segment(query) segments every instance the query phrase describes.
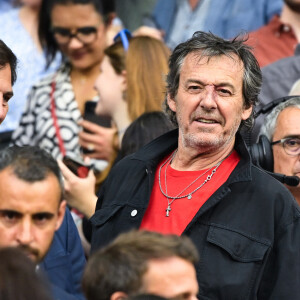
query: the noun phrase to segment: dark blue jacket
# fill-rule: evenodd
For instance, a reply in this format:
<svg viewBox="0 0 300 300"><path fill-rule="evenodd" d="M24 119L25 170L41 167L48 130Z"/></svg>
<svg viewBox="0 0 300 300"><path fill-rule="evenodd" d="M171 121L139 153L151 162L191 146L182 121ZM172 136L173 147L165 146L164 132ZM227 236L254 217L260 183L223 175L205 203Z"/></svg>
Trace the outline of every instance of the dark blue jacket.
<svg viewBox="0 0 300 300"><path fill-rule="evenodd" d="M84 298L81 289L81 282L82 274L86 261L78 231L68 208L66 210L65 216L61 226L58 231L56 231L52 244L46 256L40 265L44 270L51 284L54 297L55 300L84 300Z"/></svg>
<svg viewBox="0 0 300 300"><path fill-rule="evenodd" d="M249 154L241 137L237 135L235 147L240 156L240 161L225 183L208 199L185 229L183 234L189 236L194 242L199 251L200 261L196 267L199 286L199 299L222 300L286 299L293 300L299 299L300 273L300 213L298 205L288 190L280 183L252 164ZM149 144L136 153L122 160L113 168L100 193L95 213L91 220L93 228L92 239L92 251L108 243L122 232L139 227L149 202L157 166L162 159L177 147L178 131L174 130L160 137Z"/></svg>

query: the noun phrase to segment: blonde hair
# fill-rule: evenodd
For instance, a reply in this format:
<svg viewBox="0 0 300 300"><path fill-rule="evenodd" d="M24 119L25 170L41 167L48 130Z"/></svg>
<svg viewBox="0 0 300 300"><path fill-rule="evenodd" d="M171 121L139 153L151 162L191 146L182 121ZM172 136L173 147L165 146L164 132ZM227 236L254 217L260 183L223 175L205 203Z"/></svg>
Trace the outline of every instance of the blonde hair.
<svg viewBox="0 0 300 300"><path fill-rule="evenodd" d="M140 36L129 39L129 47L127 52L124 51L122 43L118 42L105 49L105 53L108 57L112 66L117 74L121 74L125 69L127 76L127 90L124 96L125 99L128 103L128 112L132 122L145 112L149 112L162 110L162 104L166 93L165 77L168 72L168 62L170 51L164 43L156 39L146 36Z"/></svg>

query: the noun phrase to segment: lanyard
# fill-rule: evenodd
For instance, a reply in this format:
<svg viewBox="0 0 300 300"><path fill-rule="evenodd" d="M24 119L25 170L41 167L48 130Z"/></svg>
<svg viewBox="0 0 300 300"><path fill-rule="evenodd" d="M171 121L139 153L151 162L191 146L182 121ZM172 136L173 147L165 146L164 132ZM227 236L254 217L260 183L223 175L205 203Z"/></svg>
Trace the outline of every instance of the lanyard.
<svg viewBox="0 0 300 300"><path fill-rule="evenodd" d="M54 124L56 136L58 141L58 145L61 153L63 156L63 158L66 154L64 143L61 136L60 129L59 124L58 126L58 121L56 113L56 108L54 96L54 93L56 89L56 85L55 76L51 84L51 91L50 95L51 101L51 113Z"/></svg>

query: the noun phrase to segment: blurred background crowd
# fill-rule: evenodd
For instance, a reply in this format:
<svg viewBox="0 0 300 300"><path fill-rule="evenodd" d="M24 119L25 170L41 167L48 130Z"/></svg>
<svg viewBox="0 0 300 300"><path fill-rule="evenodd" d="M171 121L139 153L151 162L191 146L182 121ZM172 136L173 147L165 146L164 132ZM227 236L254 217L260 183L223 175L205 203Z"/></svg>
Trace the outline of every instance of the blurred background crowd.
<svg viewBox="0 0 300 300"><path fill-rule="evenodd" d="M125 156L131 154L150 141L173 128L163 112L163 105L166 89L165 78L168 72L168 56L177 45L191 37L195 31L210 32L226 39L231 39L241 34L248 38L246 43L252 48L262 70L263 80L257 111L277 98L300 94L300 45L300 1L293 0L100 0L0 0L0 37L18 58L17 79L13 88L13 97L9 102L9 109L0 129L0 149L10 145L25 146L38 146L46 150L57 160L65 179L65 196L80 234L87 257L89 250L89 231L86 222L95 210L98 191L113 165ZM65 156L91 168L86 177L75 174L66 166ZM249 139L252 144L257 142L260 128L266 116L262 113L257 118Z"/></svg>

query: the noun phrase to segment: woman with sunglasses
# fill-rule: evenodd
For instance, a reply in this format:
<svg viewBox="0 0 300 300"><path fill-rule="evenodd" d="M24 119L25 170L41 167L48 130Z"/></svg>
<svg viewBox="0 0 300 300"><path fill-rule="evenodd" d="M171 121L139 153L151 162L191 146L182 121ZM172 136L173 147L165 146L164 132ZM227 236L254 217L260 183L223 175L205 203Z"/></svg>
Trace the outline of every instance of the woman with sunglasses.
<svg viewBox="0 0 300 300"><path fill-rule="evenodd" d="M129 38L129 34L124 30L117 36L120 36L114 44L105 49L104 53L105 55L100 66L100 73L96 81L95 86L99 93L100 97L96 109L96 113L104 113L112 117L113 122L116 124L117 130L116 138L118 144L123 145L122 140L124 133L129 125L143 114L148 112L161 111L165 93L165 77L168 72L168 60L170 51L163 42L153 38L144 36ZM76 208L89 218L94 212L97 198L94 187L95 179L91 171L86 179L77 177L68 170L66 166L60 163L60 165L65 181L66 199L71 206ZM153 128L141 128L139 135L145 135L144 144L151 141ZM125 153L138 151L137 145L142 146L140 140L134 147L128 140L127 143L131 149L123 149ZM101 175L100 182L105 179L110 168L107 168ZM171 128L160 123L156 126L163 126L166 131Z"/></svg>
<svg viewBox="0 0 300 300"><path fill-rule="evenodd" d="M80 157L81 153L79 141L79 133L81 129L78 123L82 120L86 100L98 100L98 94L94 87L94 83L99 73L99 67L103 57L103 52L107 44L107 33L110 27L111 20L110 15L111 11L106 11L106 0L43 0L40 11L39 22L39 36L41 43L45 50L47 58L47 64L50 65L58 52L62 53L62 63L58 71L45 78L33 86L29 94L27 105L18 127L13 134L13 143L21 146L26 145L38 145L47 150L56 158L61 158L66 155ZM114 129L97 126L97 130L101 133L100 150L103 159L109 160ZM100 170L104 165L96 165Z"/></svg>

